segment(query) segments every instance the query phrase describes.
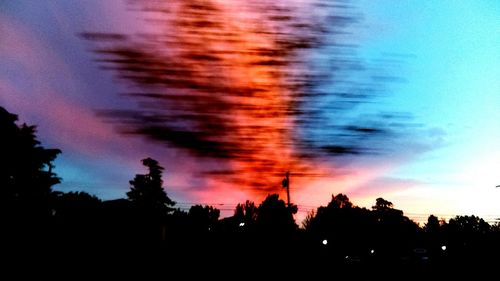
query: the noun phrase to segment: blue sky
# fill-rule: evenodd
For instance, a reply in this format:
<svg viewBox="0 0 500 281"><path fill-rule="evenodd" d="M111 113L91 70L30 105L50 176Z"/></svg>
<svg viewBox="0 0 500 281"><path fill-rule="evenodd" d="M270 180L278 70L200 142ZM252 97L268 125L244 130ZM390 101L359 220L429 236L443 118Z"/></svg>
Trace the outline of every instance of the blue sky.
<svg viewBox="0 0 500 281"><path fill-rule="evenodd" d="M403 71L406 82L395 86L397 94L391 97L390 104L413 114L415 120L429 128L429 133L439 135L435 146L412 161L400 166L391 173L396 177L415 179L422 183L407 194L400 195L409 197L420 192L423 199L435 196L445 205L453 204L449 211L455 209L467 213L498 214L496 203L500 197L494 186L498 183L500 172L499 152L500 120L499 116L500 96L500 3L496 1L361 1L366 10L366 23L373 32L366 34L365 52L371 55L387 52L401 55L404 59Z"/></svg>

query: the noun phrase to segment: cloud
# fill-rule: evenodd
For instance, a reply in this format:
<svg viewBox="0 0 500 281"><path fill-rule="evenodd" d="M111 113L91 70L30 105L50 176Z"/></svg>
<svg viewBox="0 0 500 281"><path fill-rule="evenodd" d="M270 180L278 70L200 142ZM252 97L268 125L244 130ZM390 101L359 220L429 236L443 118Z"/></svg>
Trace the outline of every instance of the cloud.
<svg viewBox="0 0 500 281"><path fill-rule="evenodd" d="M292 4L288 10L277 4L269 8L260 1L237 7L216 1L200 10L183 8L184 17L165 16L170 25L160 26L141 23L127 33L132 13L112 12L115 7L107 1L84 10L82 18L72 21L64 7L54 4L51 11L60 25L70 22L72 26L58 27L60 34L39 34L36 28L50 28L42 25L36 27L1 13L0 76L1 102L25 122L38 125L42 144L63 149L58 171L67 181L63 186L99 190L102 195L123 194L134 174L144 172L139 160L150 155L166 167L165 186L171 197L177 201L234 204L250 199L260 202L267 194L277 192L285 199L281 181L285 171L292 172L292 202L306 207L328 203L331 194L342 192L356 196L373 192L368 186L384 188L383 192L411 186L410 182L380 176L433 147L416 141L409 144L398 135L405 123L396 115L361 112L357 107L365 102L376 103L376 87L383 82L369 80L370 74L363 70L364 63L355 54L355 48L341 42L319 44L315 40L333 40L313 32L315 12L302 13ZM332 18L332 36L351 20L352 14L346 13ZM101 64L90 62L91 54L82 53L86 42L76 37L77 32L93 42L94 56ZM110 70L121 79L112 87L103 86L101 79L110 78L105 71L95 71L98 66ZM437 130L429 132L430 137L440 139L444 135ZM60 48L53 40L64 41L70 49ZM87 18L92 22L87 26L83 24ZM125 92L120 98L115 92ZM101 12L92 14L94 7Z"/></svg>
<svg viewBox="0 0 500 281"><path fill-rule="evenodd" d="M194 172L195 176L210 178L201 189L213 188L210 179L217 179L220 184L228 184L237 189L251 189L258 197L273 190L275 183L279 183L285 171L292 171L296 177L311 178L322 176L332 172L326 169L318 173L317 167L328 158L332 168L351 156L378 152L386 147L371 145L371 140L381 141L391 135L390 118L387 114L380 123L376 114L362 116L355 110L356 106L368 102L375 102L375 87L384 81L364 72L364 63L355 54L354 48L339 33L357 19L348 6L329 14L331 7L322 0L299 4L290 2L287 7L266 1L248 3L241 1L237 13L233 6L223 2L209 1L194 6L184 1L170 1L150 4L137 3L131 7L145 12L139 15L149 20L151 33L140 34L109 32L82 32L81 37L95 43L94 51L101 68L113 71L130 90L123 98L137 102L135 107L113 107L100 111L101 118L114 123L123 134L137 136L172 149L182 151L201 163Z"/></svg>

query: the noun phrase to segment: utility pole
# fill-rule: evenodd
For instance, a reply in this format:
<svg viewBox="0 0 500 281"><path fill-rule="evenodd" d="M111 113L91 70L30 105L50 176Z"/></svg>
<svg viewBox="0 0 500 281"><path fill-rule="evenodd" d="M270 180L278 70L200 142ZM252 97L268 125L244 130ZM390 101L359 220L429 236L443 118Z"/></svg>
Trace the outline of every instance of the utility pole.
<svg viewBox="0 0 500 281"><path fill-rule="evenodd" d="M289 208L290 206L290 194L289 190L290 184L290 180L289 176L290 174L288 170L285 174L285 177L282 181L283 188L286 188L287 194L287 204Z"/></svg>

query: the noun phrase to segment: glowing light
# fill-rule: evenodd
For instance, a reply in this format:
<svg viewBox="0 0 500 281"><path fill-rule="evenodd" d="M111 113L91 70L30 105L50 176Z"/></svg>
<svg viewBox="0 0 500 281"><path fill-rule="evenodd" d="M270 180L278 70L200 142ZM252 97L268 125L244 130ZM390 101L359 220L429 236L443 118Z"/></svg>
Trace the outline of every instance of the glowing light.
<svg viewBox="0 0 500 281"><path fill-rule="evenodd" d="M374 254L375 252L374 248L373 250L372 248L370 251L371 254Z"/></svg>
<svg viewBox="0 0 500 281"><path fill-rule="evenodd" d="M240 228L241 227L245 226L245 224L246 223L242 222L240 223L239 224Z"/></svg>
<svg viewBox="0 0 500 281"><path fill-rule="evenodd" d="M444 245L440 247L442 248L441 249L444 251L448 248Z"/></svg>
<svg viewBox="0 0 500 281"><path fill-rule="evenodd" d="M214 168L202 162L199 167L204 178L234 185L258 187L254 192L264 197L279 182L284 171L294 171L294 185L301 178L306 181L331 174L331 164L324 175L318 171L318 160L325 156L353 154L360 145L350 142L332 143L330 137L320 137L323 127L328 128L328 136L341 134L330 130L338 127L344 137L358 140L361 133L364 139L368 134L382 130L355 126L329 126L331 116L322 113L317 100L316 87L333 82L321 67L313 69L310 56L327 45L330 40L318 40L332 34L316 19L308 24L309 17L303 17L302 9L309 7L316 9L316 5L300 4L284 9L264 1L209 1L199 5L189 5L183 0L171 0L164 3L159 1L146 5L137 3L139 10L156 11L159 18L151 28L153 36L141 36L131 40L126 36L90 32L81 34L82 38L96 42L96 51L106 69L115 70L123 83L138 89L128 97L141 99L139 112L107 109L100 115L135 135L140 135L151 140L165 142L171 147L188 151L191 155L224 163ZM343 58L336 65L345 76L352 68L351 63L344 65ZM342 25L355 22L355 18L345 14ZM348 97L350 103L360 103L366 98ZM335 111L339 113L352 107L335 106ZM350 86L354 80L346 79L340 87ZM341 94L335 100L348 98ZM317 10L322 17L328 13ZM358 59L349 56L348 61Z"/></svg>
<svg viewBox="0 0 500 281"><path fill-rule="evenodd" d="M328 242L327 239L324 239L322 242L323 245L327 245Z"/></svg>

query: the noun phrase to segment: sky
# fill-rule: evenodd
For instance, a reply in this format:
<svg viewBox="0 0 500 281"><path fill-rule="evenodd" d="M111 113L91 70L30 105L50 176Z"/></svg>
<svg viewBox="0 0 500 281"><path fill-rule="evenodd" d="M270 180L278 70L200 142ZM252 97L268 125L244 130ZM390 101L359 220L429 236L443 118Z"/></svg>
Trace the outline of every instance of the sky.
<svg viewBox="0 0 500 281"><path fill-rule="evenodd" d="M348 28L350 34L327 37L357 47L300 48L280 59L264 63L261 50L282 51L281 39L298 40L304 35L320 35L290 31L286 25L280 34L274 31L287 21L263 21L266 11L266 4L243 8L235 2L213 1L220 10L210 10L213 25L224 23L212 39L212 29L199 26L197 35L190 35L192 18L189 13L183 18L172 14L162 15L168 28L144 20L144 14L136 11L124 1L70 1L0 1L0 105L19 116L20 121L37 125L39 138L44 146L62 149L62 153L55 162L55 171L64 181L54 188L63 191L86 191L103 199L124 198L134 174L146 172L139 161L149 155L165 166L164 185L167 193L182 209L194 204L211 204L229 216L235 205L248 199L260 202L266 194L277 192L286 197L280 181L285 170L291 170L291 201L299 206L299 219L312 209L328 203L332 194L345 193L358 206L370 208L378 197L391 201L408 216L421 221L431 214L446 218L455 215L478 215L490 221L500 215L500 188L500 131L500 3L496 1L355 1L357 21ZM302 96L297 106L294 86L307 74L322 74L325 66L340 74L334 78L317 80L313 93L325 92L331 94ZM366 99L354 100L355 106L325 106L332 100L343 102L340 93L346 91L371 92ZM298 9L301 21L322 17L306 7L308 1L289 0L287 4ZM174 73L190 73L163 77L163 82L152 85L144 79L159 76L154 67L159 65ZM117 52L97 53L109 47L133 47L143 53L129 57ZM159 40L142 39L137 34L160 31L170 51L161 50ZM126 34L128 39L115 41L97 36L81 36L82 32ZM360 148L358 155L344 153L353 143L377 149L375 154ZM162 92L161 100L144 95L152 92ZM139 58L149 62L145 67L129 60ZM363 71L354 70L349 63L361 63ZM378 130L361 130L367 123ZM213 93L235 91L233 96ZM383 119L381 113L400 117ZM355 133L345 134L356 123ZM130 76L130 68L142 66ZM196 45L195 52L186 45ZM138 93L138 98L124 93Z"/></svg>

